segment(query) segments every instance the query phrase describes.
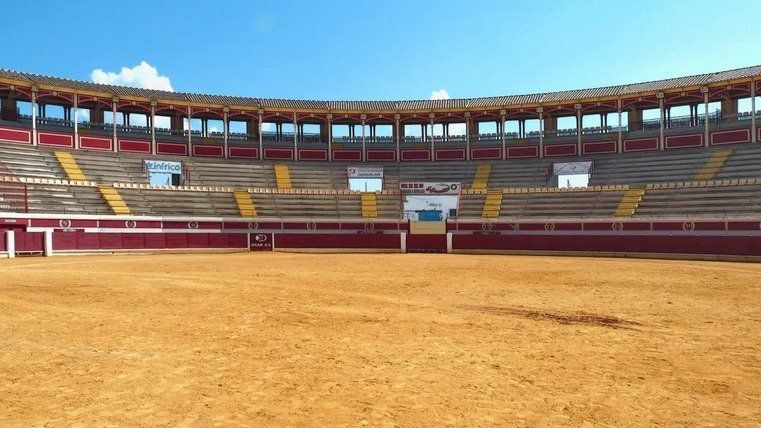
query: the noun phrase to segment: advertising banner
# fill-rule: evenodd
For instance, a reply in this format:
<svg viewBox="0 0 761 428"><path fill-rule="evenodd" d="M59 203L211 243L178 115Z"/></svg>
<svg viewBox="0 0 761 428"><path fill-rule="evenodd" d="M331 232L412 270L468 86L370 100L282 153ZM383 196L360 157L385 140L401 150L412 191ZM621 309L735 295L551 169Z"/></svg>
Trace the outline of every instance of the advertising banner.
<svg viewBox="0 0 761 428"><path fill-rule="evenodd" d="M585 161L583 162L577 162L557 163L553 163L554 175L562 175L585 174L591 174L593 166L593 161Z"/></svg>
<svg viewBox="0 0 761 428"><path fill-rule="evenodd" d="M362 166L347 166L347 172L348 178L383 178L383 166L373 165L364 165Z"/></svg>
<svg viewBox="0 0 761 428"><path fill-rule="evenodd" d="M249 251L272 251L273 237L273 233L250 233L249 236Z"/></svg>
<svg viewBox="0 0 761 428"><path fill-rule="evenodd" d="M400 182L399 187L401 192L407 194L418 194L441 195L455 195L460 193L461 182Z"/></svg>
<svg viewBox="0 0 761 428"><path fill-rule="evenodd" d="M171 161L149 160L145 160L144 163L146 171L150 173L180 174L182 173L182 162Z"/></svg>

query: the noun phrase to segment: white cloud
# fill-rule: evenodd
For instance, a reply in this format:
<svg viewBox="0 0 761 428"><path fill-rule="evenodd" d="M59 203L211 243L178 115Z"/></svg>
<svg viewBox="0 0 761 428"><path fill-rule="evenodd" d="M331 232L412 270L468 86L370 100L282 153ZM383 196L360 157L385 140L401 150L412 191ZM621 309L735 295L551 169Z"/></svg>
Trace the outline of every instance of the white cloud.
<svg viewBox="0 0 761 428"><path fill-rule="evenodd" d="M451 98L446 89L441 89L436 91L432 91L431 94L430 99L433 100L442 100L449 99Z"/></svg>
<svg viewBox="0 0 761 428"><path fill-rule="evenodd" d="M458 135L464 135L466 132L466 125L463 123L454 123L449 125L449 135L453 136ZM441 89L431 92L430 100L445 100L451 98L447 90L445 89Z"/></svg>
<svg viewBox="0 0 761 428"><path fill-rule="evenodd" d="M275 128L274 124L273 123L263 122L261 126L261 131L264 132L274 132Z"/></svg>
<svg viewBox="0 0 761 428"><path fill-rule="evenodd" d="M123 67L119 73L102 71L102 69L94 69L91 74L91 78L94 83L119 85L136 87L145 89L149 89L169 91L174 91L169 78L165 76L159 75L158 70L143 60L140 64L132 68Z"/></svg>

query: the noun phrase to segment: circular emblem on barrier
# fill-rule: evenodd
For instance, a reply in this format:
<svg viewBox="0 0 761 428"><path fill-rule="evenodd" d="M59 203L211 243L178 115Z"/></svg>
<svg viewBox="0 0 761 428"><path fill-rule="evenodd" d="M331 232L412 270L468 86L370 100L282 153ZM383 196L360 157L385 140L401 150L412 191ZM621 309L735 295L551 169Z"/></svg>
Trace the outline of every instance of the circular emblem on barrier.
<svg viewBox="0 0 761 428"><path fill-rule="evenodd" d="M695 229L695 225L694 222L689 221L685 221L682 226L683 230L687 231L691 231Z"/></svg>
<svg viewBox="0 0 761 428"><path fill-rule="evenodd" d="M310 222L306 224L307 229L310 230L315 230L317 227L316 223L312 222Z"/></svg>
<svg viewBox="0 0 761 428"><path fill-rule="evenodd" d="M373 231L375 228L375 224L371 222L365 222L363 226L366 231Z"/></svg>
<svg viewBox="0 0 761 428"><path fill-rule="evenodd" d="M136 221L132 220L128 220L126 221L125 222L125 227L128 228L133 229L131 228L136 228Z"/></svg>
<svg viewBox="0 0 761 428"><path fill-rule="evenodd" d="M623 230L623 224L620 222L616 222L612 224L612 230L619 231Z"/></svg>
<svg viewBox="0 0 761 428"><path fill-rule="evenodd" d="M198 227L198 223L195 221L189 221L187 225L189 229L197 229Z"/></svg>
<svg viewBox="0 0 761 428"><path fill-rule="evenodd" d="M249 222L248 224L248 228L252 230L255 230L259 228L259 226L258 222Z"/></svg>
<svg viewBox="0 0 761 428"><path fill-rule="evenodd" d="M493 228L493 224L489 222L483 222L481 226L482 230L487 231L491 231Z"/></svg>
<svg viewBox="0 0 761 428"><path fill-rule="evenodd" d="M550 231L556 230L555 229L555 224L550 222L545 224L545 230Z"/></svg>
<svg viewBox="0 0 761 428"><path fill-rule="evenodd" d="M268 236L265 234L257 234L255 237L255 241L261 243L265 242L268 240Z"/></svg>
<svg viewBox="0 0 761 428"><path fill-rule="evenodd" d="M61 219L63 220L59 220L59 226L63 228L67 228L71 226L71 221L67 219Z"/></svg>

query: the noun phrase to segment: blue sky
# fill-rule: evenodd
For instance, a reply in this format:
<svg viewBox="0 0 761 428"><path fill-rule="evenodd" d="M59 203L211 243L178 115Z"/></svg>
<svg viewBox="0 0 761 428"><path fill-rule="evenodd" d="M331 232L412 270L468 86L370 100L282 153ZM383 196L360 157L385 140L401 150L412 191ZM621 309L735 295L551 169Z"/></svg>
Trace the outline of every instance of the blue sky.
<svg viewBox="0 0 761 428"><path fill-rule="evenodd" d="M761 16L760 1L515 1L367 1L292 1L222 2L189 1L177 2L45 1L4 0L0 17L0 67L90 81L94 69L114 72L146 62L169 80L173 90L234 95L311 99L425 99L443 88L452 98L540 92L636 82L761 64L761 31L755 18Z"/></svg>

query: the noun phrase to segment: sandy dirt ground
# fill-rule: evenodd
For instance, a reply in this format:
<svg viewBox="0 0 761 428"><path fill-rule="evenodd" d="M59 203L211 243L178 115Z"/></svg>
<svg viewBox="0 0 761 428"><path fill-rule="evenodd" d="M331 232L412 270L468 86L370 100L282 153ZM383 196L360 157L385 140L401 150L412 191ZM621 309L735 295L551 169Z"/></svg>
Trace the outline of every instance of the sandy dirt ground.
<svg viewBox="0 0 761 428"><path fill-rule="evenodd" d="M252 425L436 426L445 425L691 425L754 426L761 421L761 264L582 258L453 255L326 255L262 253L256 254L91 256L0 260L0 426L83 424L221 426Z"/></svg>

